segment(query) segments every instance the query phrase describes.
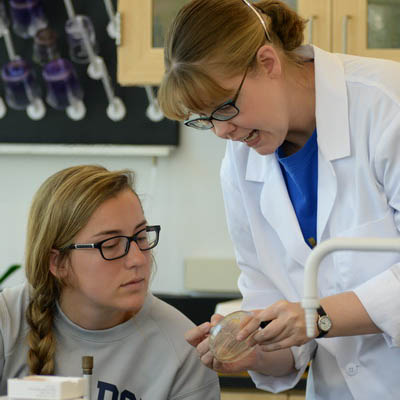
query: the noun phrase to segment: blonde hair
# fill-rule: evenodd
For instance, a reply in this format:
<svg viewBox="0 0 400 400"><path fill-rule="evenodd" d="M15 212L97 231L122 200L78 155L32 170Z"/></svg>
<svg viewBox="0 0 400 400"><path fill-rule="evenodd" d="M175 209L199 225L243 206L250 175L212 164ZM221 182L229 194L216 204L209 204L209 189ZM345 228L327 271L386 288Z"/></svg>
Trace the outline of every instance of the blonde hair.
<svg viewBox="0 0 400 400"><path fill-rule="evenodd" d="M87 223L94 211L106 200L127 189L136 194L132 189L134 178L130 170L110 171L100 166L92 165L82 165L68 168L60 171L51 176L40 186L33 199L28 220L25 264L27 280L32 288L30 302L26 312L26 317L30 328L27 337L29 347L28 356L28 365L32 374L52 374L54 370L54 356L56 348L55 338L53 332L53 322L56 302L59 298L64 283L53 276L49 269L51 249L61 249L71 244L74 237ZM67 256L69 252L61 252L61 259Z"/></svg>
<svg viewBox="0 0 400 400"><path fill-rule="evenodd" d="M165 115L170 119L181 120L187 119L191 113L198 113L221 104L232 92L220 86L210 75L209 71L217 70L229 77L243 73L248 66L254 68L257 50L270 38L273 46L278 49L287 62L299 65L303 61L294 51L302 44L305 20L280 0L265 0L252 4L253 10L241 0L193 0L181 9L170 27L166 40L164 49L165 73L158 94L159 103ZM267 33L255 14L254 8L265 21Z"/></svg>

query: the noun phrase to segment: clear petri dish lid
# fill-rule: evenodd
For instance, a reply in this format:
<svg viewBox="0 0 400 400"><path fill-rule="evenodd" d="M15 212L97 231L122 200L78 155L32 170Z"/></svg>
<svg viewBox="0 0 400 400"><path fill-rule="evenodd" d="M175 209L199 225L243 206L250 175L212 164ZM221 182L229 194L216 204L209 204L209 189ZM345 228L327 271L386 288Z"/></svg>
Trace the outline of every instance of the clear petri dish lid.
<svg viewBox="0 0 400 400"><path fill-rule="evenodd" d="M222 362L233 362L242 359L252 351L253 347L250 343L251 336L246 340L237 342L236 337L239 332L251 315L251 313L246 311L237 311L227 315L215 326L210 329L209 346L214 358Z"/></svg>

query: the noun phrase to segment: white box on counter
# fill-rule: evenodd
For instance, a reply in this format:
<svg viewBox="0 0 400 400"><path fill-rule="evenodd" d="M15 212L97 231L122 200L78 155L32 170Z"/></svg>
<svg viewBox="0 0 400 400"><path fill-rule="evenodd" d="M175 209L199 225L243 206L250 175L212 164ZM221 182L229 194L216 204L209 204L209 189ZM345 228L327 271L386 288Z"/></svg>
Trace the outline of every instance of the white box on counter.
<svg viewBox="0 0 400 400"><path fill-rule="evenodd" d="M7 391L8 390L7 396L9 400L16 399L51 400L69 400L82 398L85 394L85 379L81 377L68 377L54 376L32 375L22 378L8 379Z"/></svg>

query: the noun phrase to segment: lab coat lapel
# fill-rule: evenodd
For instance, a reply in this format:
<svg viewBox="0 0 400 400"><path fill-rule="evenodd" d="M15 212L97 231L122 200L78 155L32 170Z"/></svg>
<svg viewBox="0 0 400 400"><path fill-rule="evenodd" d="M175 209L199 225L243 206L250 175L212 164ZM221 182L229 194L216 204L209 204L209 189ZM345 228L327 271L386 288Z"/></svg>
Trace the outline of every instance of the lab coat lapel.
<svg viewBox="0 0 400 400"><path fill-rule="evenodd" d="M303 237L294 209L292 205L280 167L275 155L261 156L254 151L250 151L246 175L246 180L256 181L263 184L260 197L260 204L261 212L272 228L276 232L289 255L302 265L304 265L310 250Z"/></svg>
<svg viewBox="0 0 400 400"><path fill-rule="evenodd" d="M319 150L318 155L318 198L317 221L317 244L322 240L324 231L327 226L328 222L337 194L337 180L333 166L332 161L349 156L351 152L350 149L350 136L348 116L348 111L347 90L345 82L343 65L340 59L337 55L326 52L314 46L315 60L316 115L317 137Z"/></svg>
<svg viewBox="0 0 400 400"><path fill-rule="evenodd" d="M315 58L315 81L316 103L316 124L318 145L328 160L333 160L343 158L350 155L350 136L348 116L348 106L347 91L344 74L343 64L341 60L337 55L326 52L314 46Z"/></svg>
<svg viewBox="0 0 400 400"><path fill-rule="evenodd" d="M326 158L322 156L321 151L319 151L318 160L318 185L317 204L317 243L320 243L323 233L325 229L334 204L337 192L337 180L332 165Z"/></svg>

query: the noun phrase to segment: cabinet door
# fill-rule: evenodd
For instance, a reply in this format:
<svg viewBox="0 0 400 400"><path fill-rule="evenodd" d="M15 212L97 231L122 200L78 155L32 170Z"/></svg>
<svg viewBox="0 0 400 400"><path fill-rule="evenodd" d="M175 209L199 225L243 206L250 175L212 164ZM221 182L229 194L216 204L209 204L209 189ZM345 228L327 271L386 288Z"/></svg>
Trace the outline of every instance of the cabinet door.
<svg viewBox="0 0 400 400"><path fill-rule="evenodd" d="M392 59L400 62L400 0L333 0L333 38L334 42L333 51L366 56Z"/></svg>
<svg viewBox="0 0 400 400"><path fill-rule="evenodd" d="M121 16L121 43L118 49L118 68L117 75L119 84L124 85L156 85L160 83L164 72L163 51L163 41L168 28L174 17L182 6L191 0L118 0L118 11Z"/></svg>
<svg viewBox="0 0 400 400"><path fill-rule="evenodd" d="M307 19L308 21L305 33L305 44L313 44L325 50L330 51L332 47L331 26L332 22L331 11L331 0L297 0L297 10L301 16ZM356 0L348 0L352 2Z"/></svg>

